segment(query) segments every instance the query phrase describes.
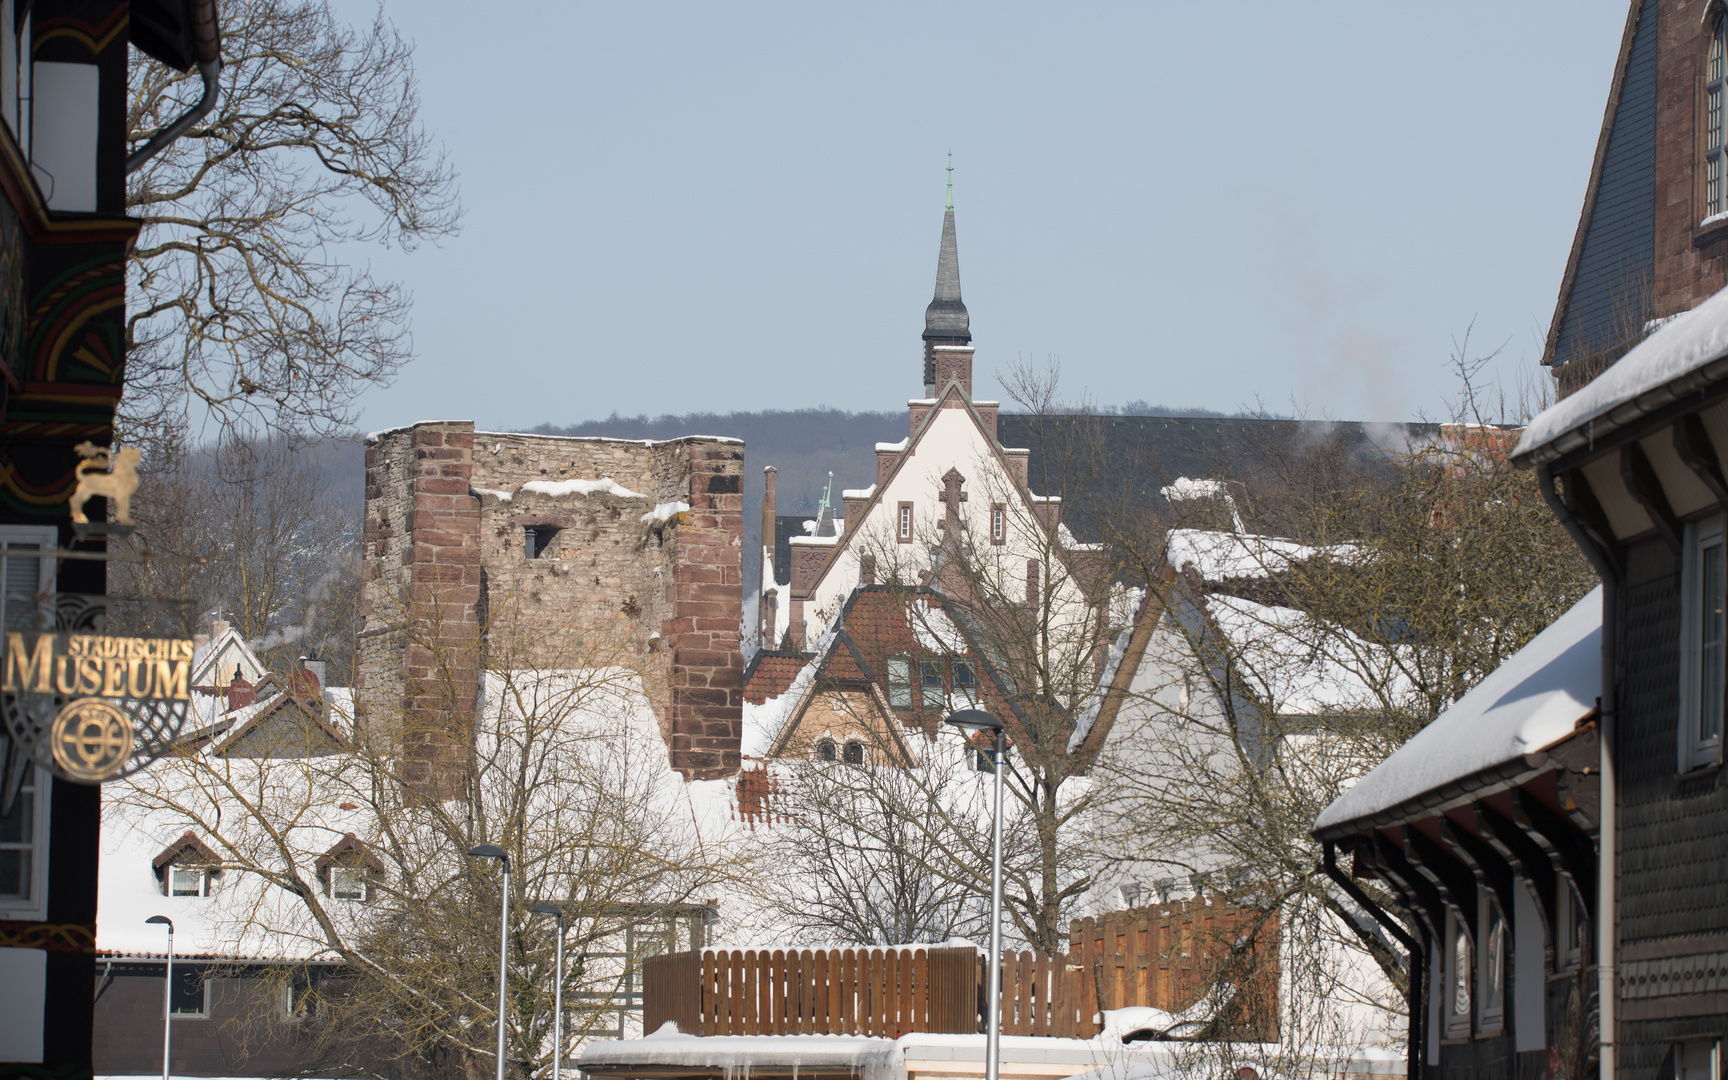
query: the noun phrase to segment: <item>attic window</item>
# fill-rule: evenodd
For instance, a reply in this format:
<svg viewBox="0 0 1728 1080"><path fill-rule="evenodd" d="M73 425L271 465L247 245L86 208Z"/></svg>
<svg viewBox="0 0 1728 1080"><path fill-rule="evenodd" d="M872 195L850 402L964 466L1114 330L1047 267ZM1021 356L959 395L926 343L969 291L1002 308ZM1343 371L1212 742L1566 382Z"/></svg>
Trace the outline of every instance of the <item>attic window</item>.
<svg viewBox="0 0 1728 1080"><path fill-rule="evenodd" d="M968 705L975 706L979 703L976 672L970 661L956 658L953 662L953 687L955 695L964 699Z"/></svg>
<svg viewBox="0 0 1728 1080"><path fill-rule="evenodd" d="M911 672L910 661L908 657L889 657L886 662L888 677L888 692L890 706L895 709L912 709Z"/></svg>
<svg viewBox="0 0 1728 1080"><path fill-rule="evenodd" d="M1005 504L997 503L991 507L990 534L991 543L995 545L1001 545L1005 543L1005 521L1006 513Z"/></svg>
<svg viewBox="0 0 1728 1080"><path fill-rule="evenodd" d="M848 740L845 745L844 752L844 763L862 765L865 759L864 746L857 740Z"/></svg>
<svg viewBox="0 0 1728 1080"><path fill-rule="evenodd" d="M177 897L200 897L209 895L209 873L204 867L177 867L170 869L169 895Z"/></svg>
<svg viewBox="0 0 1728 1080"><path fill-rule="evenodd" d="M330 869L330 894L333 899L357 901L365 901L367 897L367 876L365 870L359 868L335 866Z"/></svg>
<svg viewBox="0 0 1728 1080"><path fill-rule="evenodd" d="M940 661L935 659L920 659L920 671L921 703L924 710L941 712L946 704L946 689Z"/></svg>
<svg viewBox="0 0 1728 1080"><path fill-rule="evenodd" d="M837 749L835 741L829 738L823 738L817 742L817 756L821 761L834 762L837 758Z"/></svg>
<svg viewBox="0 0 1728 1080"><path fill-rule="evenodd" d="M898 507L897 530L897 540L901 543L911 543L913 535L913 504L909 502L899 502Z"/></svg>
<svg viewBox="0 0 1728 1080"><path fill-rule="evenodd" d="M1728 205L1724 198L1724 141L1725 113L1728 109L1728 79L1728 17L1718 15L1712 31L1706 77L1704 212L1706 219L1722 214Z"/></svg>
<svg viewBox="0 0 1728 1080"><path fill-rule="evenodd" d="M525 527L525 554L528 559L538 559L550 549L555 538L561 530L557 525L531 525Z"/></svg>

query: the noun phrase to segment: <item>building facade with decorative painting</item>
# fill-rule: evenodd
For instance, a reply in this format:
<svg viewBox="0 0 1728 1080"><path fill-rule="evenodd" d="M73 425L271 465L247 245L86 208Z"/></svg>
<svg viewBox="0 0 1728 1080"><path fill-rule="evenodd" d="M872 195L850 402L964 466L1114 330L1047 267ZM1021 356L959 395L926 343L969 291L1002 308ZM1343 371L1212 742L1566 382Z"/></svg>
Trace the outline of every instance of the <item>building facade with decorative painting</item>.
<svg viewBox="0 0 1728 1080"><path fill-rule="evenodd" d="M23 670L68 610L101 611L106 590L103 529L75 531L68 503L81 479L112 443L114 414L125 380L125 259L139 228L125 213L126 172L146 148L127 142L129 49L184 71L198 66L205 74L205 101L213 100L218 46L214 4L206 0L5 0L0 5L0 414L0 542L5 544L3 618L9 658L4 737L0 739L0 989L0 1072L72 1076L91 1074L91 981L95 970L99 790L88 775L76 783L45 747L49 719L77 691L33 693ZM104 499L89 505L99 527ZM42 557L49 550L81 556ZM178 133L164 132L155 150Z"/></svg>

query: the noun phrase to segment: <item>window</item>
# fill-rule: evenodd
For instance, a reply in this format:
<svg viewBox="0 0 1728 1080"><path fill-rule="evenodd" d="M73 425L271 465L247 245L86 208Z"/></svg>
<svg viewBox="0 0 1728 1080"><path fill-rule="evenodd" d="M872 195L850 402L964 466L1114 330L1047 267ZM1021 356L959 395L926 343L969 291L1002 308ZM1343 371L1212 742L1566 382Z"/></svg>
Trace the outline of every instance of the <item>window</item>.
<svg viewBox="0 0 1728 1080"><path fill-rule="evenodd" d="M953 688L955 696L963 699L969 706L976 706L979 701L976 672L971 661L963 659L954 659L952 668Z"/></svg>
<svg viewBox="0 0 1728 1080"><path fill-rule="evenodd" d="M199 897L208 895L209 875L206 869L199 867L172 867L170 871L170 886L169 895L179 897Z"/></svg>
<svg viewBox="0 0 1728 1080"><path fill-rule="evenodd" d="M177 963L173 966L170 1010L174 1016L192 1018L207 1017L209 1013L209 983L202 970L196 967Z"/></svg>
<svg viewBox="0 0 1728 1080"><path fill-rule="evenodd" d="M991 506L990 536L992 544L1001 545L1005 543L1005 523L1006 513L1005 504L997 503Z"/></svg>
<svg viewBox="0 0 1728 1080"><path fill-rule="evenodd" d="M912 510L913 504L909 502L899 502L898 507L897 530L897 538L900 543L910 543L912 539L913 521Z"/></svg>
<svg viewBox="0 0 1728 1080"><path fill-rule="evenodd" d="M1722 1047L1720 1038L1690 1039L1676 1043L1673 1049L1674 1057L1673 1080L1722 1080L1721 1063Z"/></svg>
<svg viewBox="0 0 1728 1080"><path fill-rule="evenodd" d="M365 869L337 866L330 869L330 888L332 899L362 901L367 900L367 884Z"/></svg>
<svg viewBox="0 0 1728 1080"><path fill-rule="evenodd" d="M1721 762L1724 695L1725 584L1728 580L1728 546L1725 542L1722 516L1686 525L1683 566L1681 685L1681 718L1677 766L1683 772Z"/></svg>
<svg viewBox="0 0 1728 1080"><path fill-rule="evenodd" d="M890 706L895 709L911 709L912 703L910 659L906 657L889 657L886 662L888 674Z"/></svg>
<svg viewBox="0 0 1728 1080"><path fill-rule="evenodd" d="M1728 18L1718 16L1713 29L1706 72L1705 161L1704 180L1704 215L1706 219L1722 214L1728 207L1724 200L1724 146L1725 76L1728 72Z"/></svg>
<svg viewBox="0 0 1728 1080"><path fill-rule="evenodd" d="M1472 944L1468 930L1463 920L1449 909L1447 916L1449 947L1449 960L1446 973L1447 982L1445 999L1446 1033L1447 1037L1467 1037L1470 1033L1472 1010Z"/></svg>
<svg viewBox="0 0 1728 1080"><path fill-rule="evenodd" d="M865 760L864 748L861 742L857 740L849 740L845 743L844 752L844 761L848 764L863 764Z"/></svg>
<svg viewBox="0 0 1728 1080"><path fill-rule="evenodd" d="M1498 902L1486 889L1480 891L1478 929L1480 943L1478 960L1479 984L1477 991L1481 1007L1481 1032L1490 1034L1498 1032L1504 1025L1507 942L1507 924Z"/></svg>
<svg viewBox="0 0 1728 1080"><path fill-rule="evenodd" d="M560 527L552 525L531 525L525 527L525 552L527 559L539 559L549 550L560 531Z"/></svg>
<svg viewBox="0 0 1728 1080"><path fill-rule="evenodd" d="M0 819L0 918L41 918L45 916L46 866L48 847L48 797L52 779L34 766L27 766L21 786L10 812Z"/></svg>
<svg viewBox="0 0 1728 1080"><path fill-rule="evenodd" d="M921 696L921 708L926 711L942 711L947 704L947 693L940 660L932 658L919 660Z"/></svg>
<svg viewBox="0 0 1728 1080"><path fill-rule="evenodd" d="M34 527L0 527L0 542L5 548L0 557L3 562L3 592L0 596L0 619L6 631L31 631L37 628L36 613L42 605L38 598L55 591L55 559L30 556L27 552L51 549L58 543L55 529Z"/></svg>
<svg viewBox="0 0 1728 1080"><path fill-rule="evenodd" d="M835 741L830 738L824 738L818 741L816 748L816 754L819 760L830 762L837 760L837 749Z"/></svg>
<svg viewBox="0 0 1728 1080"><path fill-rule="evenodd" d="M1578 967L1583 962L1584 940L1589 926L1583 908L1570 878L1561 877L1559 881L1554 928L1556 967L1558 973Z"/></svg>

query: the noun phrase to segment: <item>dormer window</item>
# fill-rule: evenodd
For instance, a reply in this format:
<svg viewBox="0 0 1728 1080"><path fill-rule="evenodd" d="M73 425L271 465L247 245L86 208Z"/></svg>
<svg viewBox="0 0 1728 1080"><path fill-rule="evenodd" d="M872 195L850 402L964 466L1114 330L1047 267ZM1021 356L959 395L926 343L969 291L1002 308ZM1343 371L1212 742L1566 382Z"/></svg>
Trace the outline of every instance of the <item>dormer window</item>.
<svg viewBox="0 0 1728 1080"><path fill-rule="evenodd" d="M1718 14L1713 26L1706 72L1706 91L1704 193L1704 217L1708 219L1724 213L1728 206L1724 198L1724 133L1728 91L1728 50L1728 17Z"/></svg>
<svg viewBox="0 0 1728 1080"><path fill-rule="evenodd" d="M152 862L152 868L157 876L163 894L172 897L203 897L211 895L220 873L219 860L215 853L192 832L187 831L158 855Z"/></svg>
<svg viewBox="0 0 1728 1080"><path fill-rule="evenodd" d="M200 867L175 867L170 870L169 895L177 897L200 897L209 895L209 875L207 869Z"/></svg>
<svg viewBox="0 0 1728 1080"><path fill-rule="evenodd" d="M348 833L314 863L321 880L322 891L329 899L353 902L366 902L370 897L370 885L385 872L383 865L354 834Z"/></svg>

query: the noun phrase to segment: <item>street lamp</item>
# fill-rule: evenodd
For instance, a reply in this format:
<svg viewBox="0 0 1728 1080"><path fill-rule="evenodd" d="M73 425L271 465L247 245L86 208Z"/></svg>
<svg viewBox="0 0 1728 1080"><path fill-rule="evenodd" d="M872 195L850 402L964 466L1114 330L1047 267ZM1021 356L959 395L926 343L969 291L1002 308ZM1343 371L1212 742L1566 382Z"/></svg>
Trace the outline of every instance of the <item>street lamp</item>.
<svg viewBox="0 0 1728 1080"><path fill-rule="evenodd" d="M559 906L548 903L535 906L531 910L533 914L550 915L556 919L557 933L555 970L554 1035L554 1051L552 1080L559 1080L562 1054L562 991L565 926L564 913Z"/></svg>
<svg viewBox="0 0 1728 1080"><path fill-rule="evenodd" d="M173 927L171 919L160 914L146 919L146 925L164 925L167 930L167 946L165 976L165 982L163 1054L163 1080L170 1080L170 1048L172 1001Z"/></svg>
<svg viewBox="0 0 1728 1080"><path fill-rule="evenodd" d="M467 856L494 859L501 861L503 873L500 933L500 954L498 980L497 1025L497 1061L496 1080L505 1080L506 1002L509 911L510 893L510 867L508 855L500 846L489 844L481 844L468 849Z"/></svg>
<svg viewBox="0 0 1728 1080"><path fill-rule="evenodd" d="M1003 861L1003 776L1005 760L1005 735L1002 721L988 712L978 709L966 709L949 715L945 722L967 733L987 732L993 735L994 809L993 813L990 936L987 983L986 1056L986 1080L999 1080L1000 1038L1002 865Z"/></svg>

